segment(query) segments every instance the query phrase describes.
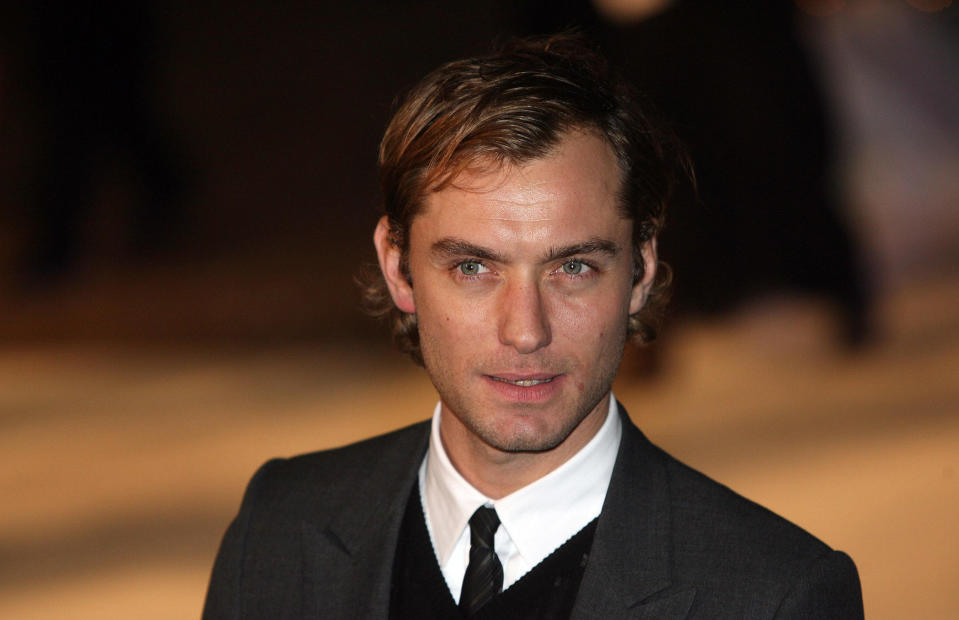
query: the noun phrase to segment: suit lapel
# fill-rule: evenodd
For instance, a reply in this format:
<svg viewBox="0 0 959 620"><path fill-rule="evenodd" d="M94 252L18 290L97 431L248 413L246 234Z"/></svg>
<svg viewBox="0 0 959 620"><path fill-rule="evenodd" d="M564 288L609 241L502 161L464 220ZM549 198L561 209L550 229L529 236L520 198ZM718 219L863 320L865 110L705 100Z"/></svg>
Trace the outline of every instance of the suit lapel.
<svg viewBox="0 0 959 620"><path fill-rule="evenodd" d="M573 614L573 620L618 620L652 618L686 618L695 596L693 587L675 587L671 580L671 525L669 489L665 465L660 452L637 430L620 404L623 422L623 437ZM303 569L302 607L306 617L345 617L370 620L387 617L392 568L402 518L420 463L428 446L429 422L415 432L406 433L385 447L375 467L363 473L348 497L339 498L341 507L328 521L304 520L301 526ZM329 508L317 506L313 514L329 514Z"/></svg>
<svg viewBox="0 0 959 620"><path fill-rule="evenodd" d="M342 507L328 522L304 521L301 527L304 558L303 608L307 617L383 618L388 615L392 567L403 514L428 442L429 424L425 422L420 433L408 433L395 442L386 445L375 466L364 472L349 497L340 498Z"/></svg>
<svg viewBox="0 0 959 620"><path fill-rule="evenodd" d="M692 588L674 588L671 579L671 522L668 477L660 453L631 422L623 407L619 404L623 423L623 434L620 448L601 515L598 522L590 557L572 616L574 620L607 620L647 618L685 618L696 594Z"/></svg>

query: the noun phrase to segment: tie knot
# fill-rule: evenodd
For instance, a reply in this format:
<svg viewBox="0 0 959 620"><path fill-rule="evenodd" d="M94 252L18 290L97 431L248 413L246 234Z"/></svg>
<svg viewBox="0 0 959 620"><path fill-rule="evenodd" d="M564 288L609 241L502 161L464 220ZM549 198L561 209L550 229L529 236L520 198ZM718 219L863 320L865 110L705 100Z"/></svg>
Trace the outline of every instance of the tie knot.
<svg viewBox="0 0 959 620"><path fill-rule="evenodd" d="M492 548L495 533L500 523L500 520L495 509L481 505L474 513L469 521L471 532L471 543L475 545L479 543L485 546Z"/></svg>

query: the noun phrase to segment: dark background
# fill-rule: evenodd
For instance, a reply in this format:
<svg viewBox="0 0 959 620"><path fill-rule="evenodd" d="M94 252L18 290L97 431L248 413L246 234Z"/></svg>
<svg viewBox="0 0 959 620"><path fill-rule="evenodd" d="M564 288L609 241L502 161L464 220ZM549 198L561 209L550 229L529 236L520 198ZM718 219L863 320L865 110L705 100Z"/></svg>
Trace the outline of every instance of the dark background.
<svg viewBox="0 0 959 620"><path fill-rule="evenodd" d="M354 276L372 257L370 234L378 213L375 150L395 97L442 61L479 53L511 35L577 26L593 38L651 100L689 146L695 160L701 195L674 208L660 249L677 271L673 322L688 316L724 316L767 294L808 294L833 304L838 339L855 348L872 337L873 296L902 279L957 264L949 234L959 228L948 212L954 189L942 170L925 179L930 163L946 169L954 152L956 87L941 83L954 63L957 20L954 8L925 13L895 0L877 4L758 2L725 7L699 0L680 1L641 19L625 20L605 3L605 13L586 2L452 2L186 3L63 2L48 0L3 9L0 122L0 336L12 339L143 339L284 340L361 337L375 333L359 312ZM913 114L946 146L876 158L869 136L907 130ZM882 95L909 110L879 109L874 118L862 100ZM868 188L890 181L887 172L902 178L892 197L871 195ZM883 43L893 18L906 25L905 36ZM857 60L883 81L854 80ZM865 139L855 131L862 116L870 120ZM913 160L897 170L896 155Z"/></svg>
<svg viewBox="0 0 959 620"><path fill-rule="evenodd" d="M8 337L154 337L285 338L363 332L370 324L359 322L352 280L362 262L372 260L371 232L377 218L376 149L394 97L441 61L488 50L492 34L505 31L512 18L507 6L484 3L366 1L353 3L157 3L151 10L153 38L143 70L157 135L168 143L182 187L179 226L159 253L142 257L130 232L138 203L152 190L140 184L133 159L103 147L91 202L77 226L78 245L65 274L51 282L31 282L21 263L30 256L37 187L52 181L42 176L44 118L35 41L30 39L32 12L7 10L4 30L2 201L0 208L5 299L10 306L2 329ZM54 302L65 306L48 314L44 308ZM76 53L64 45L57 53Z"/></svg>

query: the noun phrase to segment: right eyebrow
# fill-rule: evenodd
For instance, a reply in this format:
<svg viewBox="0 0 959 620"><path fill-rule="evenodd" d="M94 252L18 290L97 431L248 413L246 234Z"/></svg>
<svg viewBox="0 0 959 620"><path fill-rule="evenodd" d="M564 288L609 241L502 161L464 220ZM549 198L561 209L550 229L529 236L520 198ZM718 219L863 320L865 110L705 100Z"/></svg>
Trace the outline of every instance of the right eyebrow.
<svg viewBox="0 0 959 620"><path fill-rule="evenodd" d="M434 243L431 248L431 254L436 257L441 258L470 257L497 262L505 262L505 258L500 254L488 248L482 247L458 238L450 237L446 237Z"/></svg>

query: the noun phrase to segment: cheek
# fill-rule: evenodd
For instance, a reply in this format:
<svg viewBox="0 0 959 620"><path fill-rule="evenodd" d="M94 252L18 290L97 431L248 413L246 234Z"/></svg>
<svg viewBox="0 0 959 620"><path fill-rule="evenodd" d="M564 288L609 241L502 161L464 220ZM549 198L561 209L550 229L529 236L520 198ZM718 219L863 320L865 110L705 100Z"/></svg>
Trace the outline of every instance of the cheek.
<svg viewBox="0 0 959 620"><path fill-rule="evenodd" d="M621 331L625 333L628 316L628 299L618 290L616 294L575 297L557 295L551 301L551 323L555 331L564 334L568 339L579 342L590 341L601 342L614 337Z"/></svg>
<svg viewBox="0 0 959 620"><path fill-rule="evenodd" d="M465 303L456 296L446 294L440 289L420 290L416 298L417 306L419 310L417 317L421 338L433 342L446 351L461 349L464 341L476 338L483 325L477 324L485 314L476 304Z"/></svg>

